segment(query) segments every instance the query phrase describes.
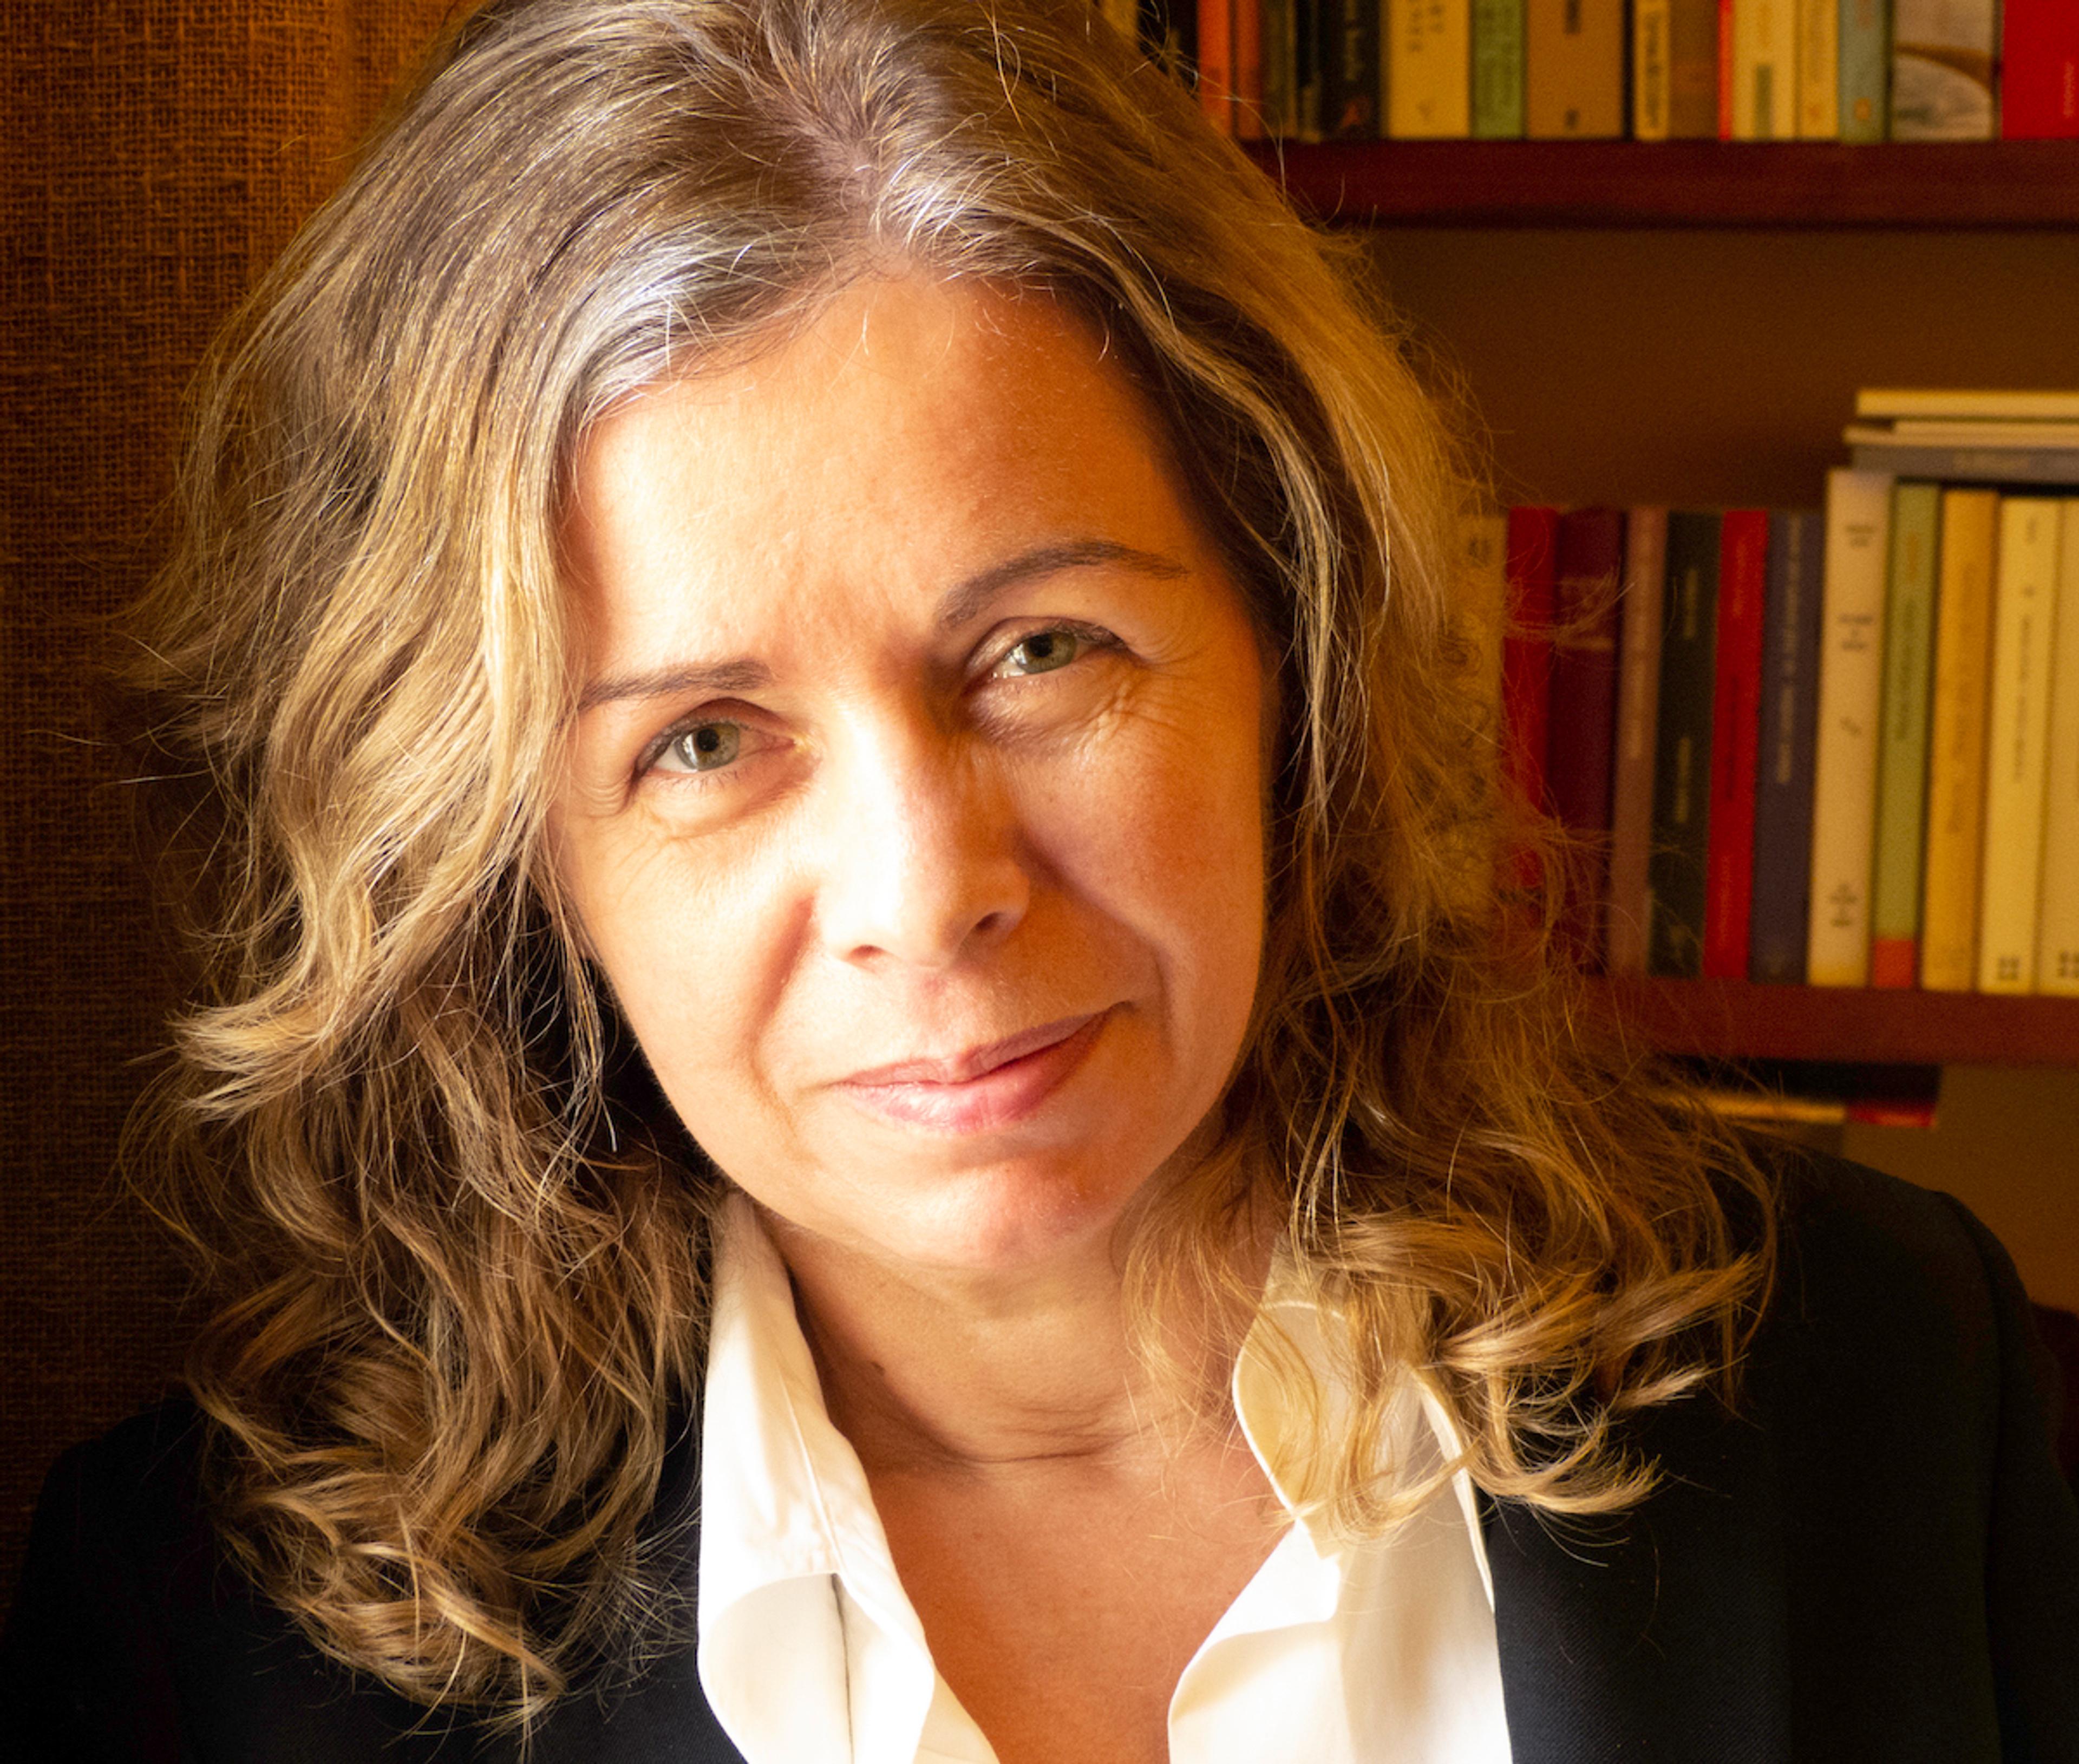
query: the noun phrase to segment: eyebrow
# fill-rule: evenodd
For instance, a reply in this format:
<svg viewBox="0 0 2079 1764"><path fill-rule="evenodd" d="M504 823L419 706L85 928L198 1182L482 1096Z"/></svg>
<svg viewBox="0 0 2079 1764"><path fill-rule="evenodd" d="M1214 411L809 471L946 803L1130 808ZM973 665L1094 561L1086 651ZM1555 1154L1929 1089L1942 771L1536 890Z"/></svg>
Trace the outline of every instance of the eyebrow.
<svg viewBox="0 0 2079 1764"><path fill-rule="evenodd" d="M935 619L940 630L953 629L979 616L993 600L1012 587L1040 577L1074 569L1121 566L1159 579L1173 579L1189 575L1187 566L1174 558L1111 541L1091 539L1042 545L985 569L951 587L942 597ZM596 680L584 688L579 703L579 714L609 702L694 694L730 694L759 691L772 683L772 671L764 664L747 658L706 664L684 663Z"/></svg>

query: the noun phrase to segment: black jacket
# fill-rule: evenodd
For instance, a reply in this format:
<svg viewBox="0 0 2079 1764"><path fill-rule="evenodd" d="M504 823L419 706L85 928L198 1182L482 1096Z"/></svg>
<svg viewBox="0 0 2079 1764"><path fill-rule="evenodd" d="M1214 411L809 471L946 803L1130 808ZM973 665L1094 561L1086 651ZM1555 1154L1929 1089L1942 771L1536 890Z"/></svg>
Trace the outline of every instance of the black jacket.
<svg viewBox="0 0 2079 1764"><path fill-rule="evenodd" d="M1782 1279L1750 1358L1738 1418L1700 1396L1656 1411L1637 1439L1663 1469L1661 1487L1624 1521L1558 1526L1503 1503L1486 1506L1507 1716L1516 1764L1658 1759L1749 1764L1772 1760L2079 1761L2079 1513L2049 1457L2019 1283L2000 1248L1959 1204L1844 1164L1811 1160L1788 1175ZM170 1405L61 1459L45 1490L0 1664L0 1755L55 1764L349 1764L513 1759L516 1749L412 1708L321 1657L220 1562L193 1499L194 1413ZM703 1698L689 1645L612 1701L571 1697L535 1735L533 1764L736 1764ZM698 1471L690 1444L671 1461L660 1512L688 1512Z"/></svg>

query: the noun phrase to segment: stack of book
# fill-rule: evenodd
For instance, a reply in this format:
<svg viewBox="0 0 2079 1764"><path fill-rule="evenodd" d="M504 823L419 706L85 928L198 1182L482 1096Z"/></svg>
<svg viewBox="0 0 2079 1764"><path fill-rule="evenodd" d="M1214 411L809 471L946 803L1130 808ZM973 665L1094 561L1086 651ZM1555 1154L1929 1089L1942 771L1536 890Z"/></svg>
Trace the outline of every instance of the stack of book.
<svg viewBox="0 0 2079 1764"><path fill-rule="evenodd" d="M1094 0L1113 23L1195 82L1207 113L1221 128L1244 139L1587 138L1884 140L2079 136L2079 7L2070 0Z"/></svg>
<svg viewBox="0 0 2079 1764"><path fill-rule="evenodd" d="M1509 625L1502 669L1507 770L1516 788L1601 853L1589 904L1576 912L1584 957L1610 971L1796 983L2079 995L2079 394L1876 392L1859 395L1854 466L1831 473L1823 511L1513 508L1505 518Z"/></svg>

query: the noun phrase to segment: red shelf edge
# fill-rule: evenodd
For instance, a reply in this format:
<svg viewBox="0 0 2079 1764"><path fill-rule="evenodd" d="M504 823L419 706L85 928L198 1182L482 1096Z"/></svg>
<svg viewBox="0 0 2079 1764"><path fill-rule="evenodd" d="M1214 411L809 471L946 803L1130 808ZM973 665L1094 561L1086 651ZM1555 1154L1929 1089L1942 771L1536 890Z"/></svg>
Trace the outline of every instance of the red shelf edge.
<svg viewBox="0 0 2079 1764"><path fill-rule="evenodd" d="M2079 998L1778 986L1738 982L1626 978L1593 980L1591 994L1614 1018L1665 1052L1725 1060L1758 1059L1853 1064L2041 1065L2079 1067Z"/></svg>

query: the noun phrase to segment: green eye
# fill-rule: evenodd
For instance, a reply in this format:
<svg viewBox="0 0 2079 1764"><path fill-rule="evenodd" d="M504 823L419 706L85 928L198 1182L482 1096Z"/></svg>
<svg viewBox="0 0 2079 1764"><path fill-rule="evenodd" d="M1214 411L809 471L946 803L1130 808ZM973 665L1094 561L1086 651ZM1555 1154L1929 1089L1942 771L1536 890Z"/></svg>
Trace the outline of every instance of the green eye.
<svg viewBox="0 0 2079 1764"><path fill-rule="evenodd" d="M728 765L737 758L741 742L741 726L733 722L720 721L699 724L673 738L667 747L667 755L683 770L695 771L711 771Z"/></svg>
<svg viewBox="0 0 2079 1764"><path fill-rule="evenodd" d="M1005 664L1010 671L1028 675L1056 670L1073 660L1081 648L1081 641L1074 633L1062 629L1035 633L1014 645L1005 657Z"/></svg>

